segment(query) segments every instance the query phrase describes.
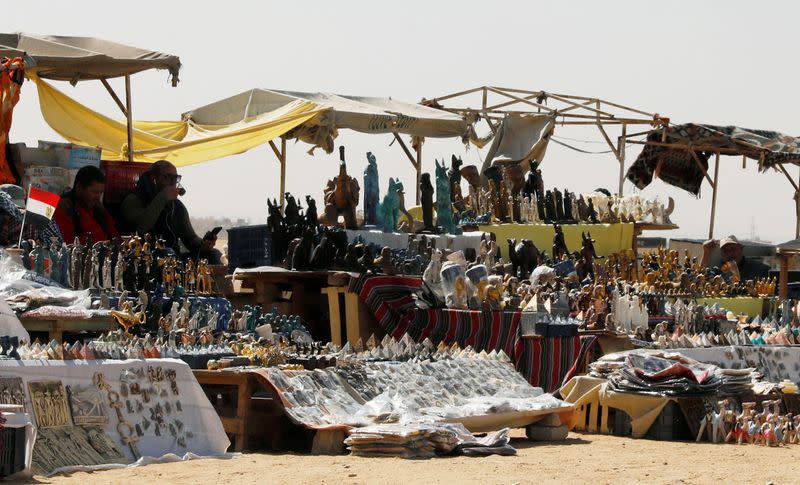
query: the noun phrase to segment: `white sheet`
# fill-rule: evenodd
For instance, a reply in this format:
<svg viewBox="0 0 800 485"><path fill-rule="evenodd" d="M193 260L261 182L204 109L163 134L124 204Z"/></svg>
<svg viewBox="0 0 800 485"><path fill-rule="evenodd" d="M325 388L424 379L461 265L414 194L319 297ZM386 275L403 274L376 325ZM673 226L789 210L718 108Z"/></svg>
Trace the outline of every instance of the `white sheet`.
<svg viewBox="0 0 800 485"><path fill-rule="evenodd" d="M124 370L142 368L146 371L148 365L176 370L179 395L174 397L170 391L168 400L174 403L177 398L181 401L182 412L178 413L173 409L172 413L166 416L168 422L177 416L195 436L187 439L187 447L180 447L168 430L159 437L154 435L154 426L150 427L137 444L141 457L161 457L168 454L183 456L189 453L201 456L222 456L231 445L218 416L187 364L176 359L146 359L144 360L51 361L39 360L17 361L10 360L0 361L0 376L21 376L29 404L30 400L27 387L28 381L60 379L64 386L71 385L92 386L95 372L102 372L107 382L118 392L120 385L120 376ZM107 404L107 394L102 392L105 410L109 418L105 430L129 460L133 461L134 457L129 447L122 444L116 428L118 421L116 414ZM123 411L131 423L135 425L135 419L141 419L141 415L130 415ZM145 403L144 415L150 417ZM154 397L152 403L158 398Z"/></svg>

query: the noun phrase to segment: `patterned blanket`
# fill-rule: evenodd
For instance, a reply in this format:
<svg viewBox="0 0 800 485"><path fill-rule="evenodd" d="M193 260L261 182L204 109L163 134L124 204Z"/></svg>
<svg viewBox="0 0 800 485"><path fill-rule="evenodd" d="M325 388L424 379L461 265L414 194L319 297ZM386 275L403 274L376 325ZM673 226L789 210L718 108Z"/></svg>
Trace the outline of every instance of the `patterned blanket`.
<svg viewBox="0 0 800 485"><path fill-rule="evenodd" d="M800 163L800 138L795 137L772 131L746 129L734 126L715 126L690 123L668 127L666 134L666 143L676 143L701 147L695 153L706 170L708 169L708 159L717 150L732 151L739 155L760 161L759 168L763 170L780 163ZM667 183L683 189L698 196L704 175L695 162L690 152L682 148L678 149L660 146L646 145L627 173L627 178L640 189L650 184L656 175ZM662 142L662 128L650 132L647 137L648 142ZM655 173L661 161L657 175Z"/></svg>
<svg viewBox="0 0 800 485"><path fill-rule="evenodd" d="M548 393L559 388L565 376L583 372L589 350L596 340L594 336L586 337L523 338L520 333L520 322L523 312L473 311L446 309L422 309L417 307L414 294L422 287L422 278L407 276L383 276L363 275L351 282L350 291L357 293L376 318L379 324L387 333L397 339L407 333L418 342L428 337L435 345L442 341L448 345L456 343L462 348L470 345L477 351L503 350L513 361L517 369L532 385L541 387Z"/></svg>

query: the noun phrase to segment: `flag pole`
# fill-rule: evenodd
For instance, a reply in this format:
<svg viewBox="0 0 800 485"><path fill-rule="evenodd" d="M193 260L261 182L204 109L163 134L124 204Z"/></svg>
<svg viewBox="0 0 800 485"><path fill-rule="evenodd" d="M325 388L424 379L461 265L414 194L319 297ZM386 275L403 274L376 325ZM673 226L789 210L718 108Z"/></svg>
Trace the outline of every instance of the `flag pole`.
<svg viewBox="0 0 800 485"><path fill-rule="evenodd" d="M23 236L24 229L24 225L26 221L27 214L27 210L23 213L23 217L18 244L18 248L21 248L21 244Z"/></svg>

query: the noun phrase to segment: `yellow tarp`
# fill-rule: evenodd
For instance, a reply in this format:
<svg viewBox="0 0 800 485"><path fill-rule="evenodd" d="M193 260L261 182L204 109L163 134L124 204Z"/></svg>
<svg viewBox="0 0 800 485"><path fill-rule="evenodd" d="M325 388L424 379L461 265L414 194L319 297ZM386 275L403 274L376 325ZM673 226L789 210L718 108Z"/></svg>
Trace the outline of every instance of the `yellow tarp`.
<svg viewBox="0 0 800 485"><path fill-rule="evenodd" d="M244 152L280 136L297 126L310 120L327 109L310 101L298 100L273 111L233 124L212 126L195 124L191 120L179 121L134 121L133 140L134 160L144 162L153 162L160 159L168 160L177 166L186 166ZM31 73L30 78L37 84L41 111L46 122L58 133L72 143L88 146L99 146L103 151L102 156L104 160L127 160L127 126L125 121L117 121L100 114L78 102Z"/></svg>
<svg viewBox="0 0 800 485"><path fill-rule="evenodd" d="M579 251L581 247L581 232L590 232L592 237L595 241L594 245L598 256L607 256L633 247L634 223L619 223L617 224L577 224L563 225L562 227L568 249L572 252ZM544 224L495 224L491 225L480 225L478 230L495 233L498 245L505 250L507 239L531 239L538 249L551 255L554 230L552 225Z"/></svg>
<svg viewBox="0 0 800 485"><path fill-rule="evenodd" d="M731 298L713 297L711 298L698 298L697 303L705 305L712 305L717 303L724 309L731 311L735 314L745 314L751 317L762 314L764 309L764 299L756 297L737 297Z"/></svg>

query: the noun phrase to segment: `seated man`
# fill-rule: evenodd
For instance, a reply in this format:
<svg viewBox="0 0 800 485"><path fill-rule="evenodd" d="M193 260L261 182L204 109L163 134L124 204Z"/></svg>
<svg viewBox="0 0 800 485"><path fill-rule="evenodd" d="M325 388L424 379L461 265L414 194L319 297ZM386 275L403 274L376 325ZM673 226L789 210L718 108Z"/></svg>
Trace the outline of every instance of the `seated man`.
<svg viewBox="0 0 800 485"><path fill-rule="evenodd" d="M731 261L736 263L741 281L754 280L768 276L770 268L768 265L755 258L746 258L743 254L743 247L735 236L731 235L718 242L712 239L707 241L702 245L704 253L701 263L703 267L708 267L711 254L716 247L719 246L722 258L722 264Z"/></svg>
<svg viewBox="0 0 800 485"><path fill-rule="evenodd" d="M84 166L77 172L73 188L69 190L62 196L54 214L54 218L65 240L71 244L77 236L83 244L107 241L119 237L114 221L101 202L102 197L105 186L105 176L101 170L94 166Z"/></svg>
<svg viewBox="0 0 800 485"><path fill-rule="evenodd" d="M25 224L23 229L22 224L26 201L24 190L20 187L12 184L2 184L0 188L0 247L10 247L18 245L21 230L23 230L23 240L31 239L49 244L54 243L60 246L63 240L58 228L54 222L38 215L31 215L25 218Z"/></svg>
<svg viewBox="0 0 800 485"><path fill-rule="evenodd" d="M196 234L191 224L186 206L178 199L182 189L177 186L182 176L177 174L176 166L165 160L159 160L153 164L151 168L140 177L135 190L124 199L121 207L123 216L131 229L143 235L148 233L155 237L163 238L168 246L180 254L180 242L184 245L193 259L206 259L211 264L220 264L221 253L214 248L217 236L208 234L202 239Z"/></svg>

